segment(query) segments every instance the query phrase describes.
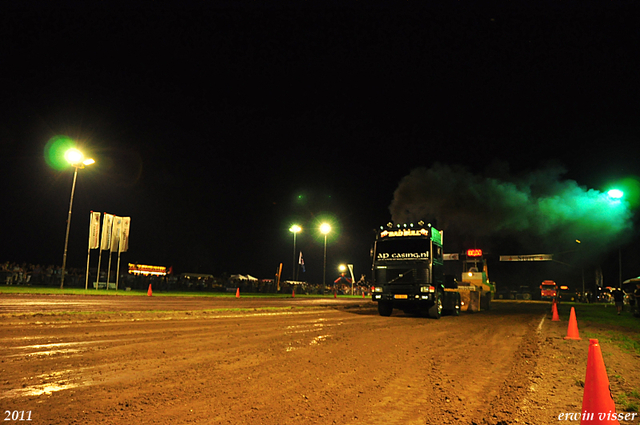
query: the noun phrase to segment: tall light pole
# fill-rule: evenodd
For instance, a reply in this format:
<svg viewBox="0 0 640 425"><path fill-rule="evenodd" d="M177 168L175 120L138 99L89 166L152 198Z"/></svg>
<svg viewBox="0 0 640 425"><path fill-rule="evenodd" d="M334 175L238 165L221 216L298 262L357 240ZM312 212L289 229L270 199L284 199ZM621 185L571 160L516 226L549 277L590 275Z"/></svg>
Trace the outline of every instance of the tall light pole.
<svg viewBox="0 0 640 425"><path fill-rule="evenodd" d="M300 226L293 224L289 230L289 231L293 233L293 255L292 280L296 282L296 237L297 233L301 231L302 229Z"/></svg>
<svg viewBox="0 0 640 425"><path fill-rule="evenodd" d="M78 150L73 148L66 151L64 156L68 163L75 168L73 178L69 208L67 222L63 258L61 274L61 282L60 289L63 289L65 276L68 242L72 210L73 201L78 170L79 168L83 168L87 165L93 164L95 162L92 158L85 159L83 154Z"/></svg>
<svg viewBox="0 0 640 425"><path fill-rule="evenodd" d="M607 192L607 193L609 197L615 200L619 200L623 198L624 196L624 192L618 189L612 189ZM618 258L619 268L619 277L618 286L617 284L618 289L621 289L622 281L622 266L621 251L621 247L619 247L619 254Z"/></svg>
<svg viewBox="0 0 640 425"><path fill-rule="evenodd" d="M326 281L326 269L327 247L327 234L331 231L331 227L328 223L324 223L320 225L320 230L323 235L324 233L324 256L323 271L322 290L322 294L324 294L325 287Z"/></svg>
<svg viewBox="0 0 640 425"><path fill-rule="evenodd" d="M586 299L585 277L584 274L584 266L581 266L582 284L582 295L583 299ZM574 241L578 244L582 244L581 240L577 239Z"/></svg>

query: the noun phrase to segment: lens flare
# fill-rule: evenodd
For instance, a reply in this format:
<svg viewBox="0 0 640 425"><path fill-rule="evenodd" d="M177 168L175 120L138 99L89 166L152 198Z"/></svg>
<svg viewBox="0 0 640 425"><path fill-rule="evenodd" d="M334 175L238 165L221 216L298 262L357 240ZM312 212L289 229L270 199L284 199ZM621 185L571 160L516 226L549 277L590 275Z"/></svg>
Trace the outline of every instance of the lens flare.
<svg viewBox="0 0 640 425"><path fill-rule="evenodd" d="M322 225L321 223L320 229L321 233L326 234L328 234L331 230L331 226L327 223L323 223Z"/></svg>
<svg viewBox="0 0 640 425"><path fill-rule="evenodd" d="M617 189L612 189L607 192L610 197L615 199L619 199L623 197L624 195L624 194L621 190Z"/></svg>
<svg viewBox="0 0 640 425"><path fill-rule="evenodd" d="M58 135L50 139L45 146L44 153L46 163L51 167L57 170L62 170L68 167L69 163L65 158L65 154L71 149L75 147L75 143L68 136Z"/></svg>
<svg viewBox="0 0 640 425"><path fill-rule="evenodd" d="M74 165L76 164L80 164L84 159L84 155L78 150L74 148L72 148L66 151L64 156L66 161L70 164Z"/></svg>

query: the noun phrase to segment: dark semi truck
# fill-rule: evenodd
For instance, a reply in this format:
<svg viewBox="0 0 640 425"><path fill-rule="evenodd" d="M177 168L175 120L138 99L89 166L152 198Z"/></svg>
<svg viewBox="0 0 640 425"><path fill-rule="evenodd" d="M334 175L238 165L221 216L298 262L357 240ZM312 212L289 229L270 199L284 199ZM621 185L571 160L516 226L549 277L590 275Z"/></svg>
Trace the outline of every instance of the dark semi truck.
<svg viewBox="0 0 640 425"><path fill-rule="evenodd" d="M405 312L427 315L438 320L443 314L459 315L461 306L460 294L451 290L450 286L455 284L453 280L445 282L443 259L443 232L421 221L416 224L393 225L393 223L383 226L377 231L376 238L372 251L372 299L378 303L378 313L383 316L390 316L395 308ZM445 285L450 290L445 292Z"/></svg>

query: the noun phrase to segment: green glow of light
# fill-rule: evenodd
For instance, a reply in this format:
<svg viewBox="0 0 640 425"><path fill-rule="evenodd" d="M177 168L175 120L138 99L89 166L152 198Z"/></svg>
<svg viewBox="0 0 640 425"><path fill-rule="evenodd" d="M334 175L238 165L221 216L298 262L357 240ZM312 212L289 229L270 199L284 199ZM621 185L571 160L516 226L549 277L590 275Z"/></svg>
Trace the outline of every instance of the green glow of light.
<svg viewBox="0 0 640 425"><path fill-rule="evenodd" d="M65 159L65 155L68 150L75 147L74 141L68 137L63 135L58 135L50 138L45 146L44 151L45 160L49 166L57 170L62 170L69 167L69 162Z"/></svg>
<svg viewBox="0 0 640 425"><path fill-rule="evenodd" d="M616 183L616 187L624 192L624 200L632 209L636 209L640 204L640 178L636 176L629 176L620 180Z"/></svg>

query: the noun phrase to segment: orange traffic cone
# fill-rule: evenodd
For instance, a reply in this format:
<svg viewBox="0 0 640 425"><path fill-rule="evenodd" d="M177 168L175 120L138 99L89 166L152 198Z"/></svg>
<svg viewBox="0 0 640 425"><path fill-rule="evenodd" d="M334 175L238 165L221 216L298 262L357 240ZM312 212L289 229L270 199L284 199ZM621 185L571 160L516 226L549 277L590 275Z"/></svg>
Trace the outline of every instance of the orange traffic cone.
<svg viewBox="0 0 640 425"><path fill-rule="evenodd" d="M295 289L293 289L292 292L292 298L295 298Z"/></svg>
<svg viewBox="0 0 640 425"><path fill-rule="evenodd" d="M238 287L236 293L236 298L240 298L240 290Z"/></svg>
<svg viewBox="0 0 640 425"><path fill-rule="evenodd" d="M572 307L571 310L568 329L567 336L563 338L566 340L568 339L573 340L580 340L577 324L577 321L574 307Z"/></svg>
<svg viewBox="0 0 640 425"><path fill-rule="evenodd" d="M609 381L605 367L600 347L597 339L590 339L588 354L587 366L583 396L581 424L619 424L615 414L615 404L611 396Z"/></svg>
<svg viewBox="0 0 640 425"><path fill-rule="evenodd" d="M560 320L557 308L557 304L554 299L554 301L552 304L552 312L553 316L552 317L552 321L560 321Z"/></svg>
<svg viewBox="0 0 640 425"><path fill-rule="evenodd" d="M147 295L150 297L152 296L152 286L153 285L149 284Z"/></svg>
<svg viewBox="0 0 640 425"><path fill-rule="evenodd" d="M362 296L363 300L365 298L365 294L363 291Z"/></svg>

